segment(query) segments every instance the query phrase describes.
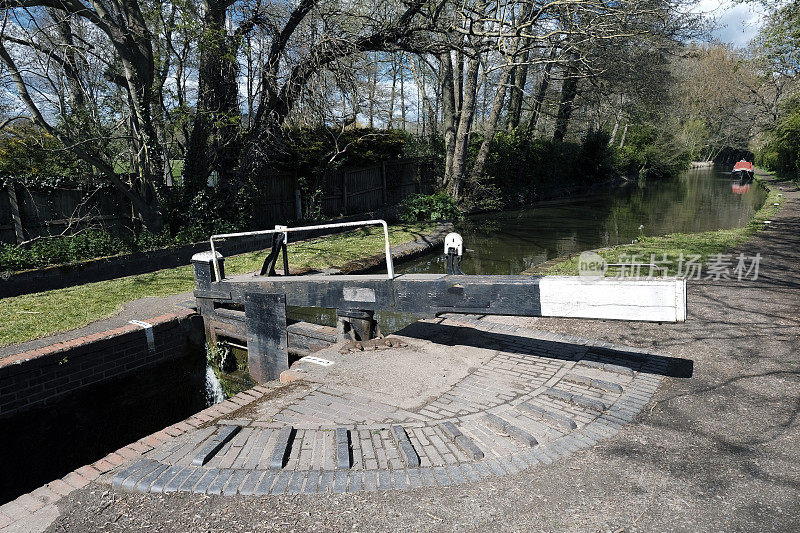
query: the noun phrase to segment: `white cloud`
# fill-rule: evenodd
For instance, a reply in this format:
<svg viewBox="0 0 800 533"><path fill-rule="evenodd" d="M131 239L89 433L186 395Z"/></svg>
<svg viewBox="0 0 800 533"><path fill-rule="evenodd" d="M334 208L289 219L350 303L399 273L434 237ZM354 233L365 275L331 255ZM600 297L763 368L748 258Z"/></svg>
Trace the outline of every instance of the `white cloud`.
<svg viewBox="0 0 800 533"><path fill-rule="evenodd" d="M712 36L720 41L731 44L736 47L745 47L757 34L763 22L764 16L764 8L759 4L746 4L735 3L730 0L700 0L692 7L691 11L703 15L713 22Z"/></svg>

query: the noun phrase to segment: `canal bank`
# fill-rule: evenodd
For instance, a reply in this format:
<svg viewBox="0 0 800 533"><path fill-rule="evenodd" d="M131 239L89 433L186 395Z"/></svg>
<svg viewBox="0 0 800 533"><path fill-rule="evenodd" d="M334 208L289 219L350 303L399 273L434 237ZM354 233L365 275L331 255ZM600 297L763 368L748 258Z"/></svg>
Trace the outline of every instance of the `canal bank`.
<svg viewBox="0 0 800 533"><path fill-rule="evenodd" d="M490 319L516 325L670 352L671 356L694 360L694 377L662 384L637 418L614 437L538 470L521 472L457 486L383 492L226 498L192 495L138 494L90 483L56 505L46 505L22 521L32 528L73 531L96 530L108 524L135 531L147 528L255 530L284 528L288 523L299 529L312 529L322 524L334 529L389 530L401 526L412 529L478 529L495 526L499 520L515 529L619 530L795 530L798 525L800 493L796 458L800 445L797 411L800 405L800 382L797 365L800 274L796 267L800 245L800 194L795 187L784 183L786 199L770 231L757 234L739 251L764 256L760 279L743 283L700 282L689 285L690 320L681 325L635 324L557 319Z"/></svg>

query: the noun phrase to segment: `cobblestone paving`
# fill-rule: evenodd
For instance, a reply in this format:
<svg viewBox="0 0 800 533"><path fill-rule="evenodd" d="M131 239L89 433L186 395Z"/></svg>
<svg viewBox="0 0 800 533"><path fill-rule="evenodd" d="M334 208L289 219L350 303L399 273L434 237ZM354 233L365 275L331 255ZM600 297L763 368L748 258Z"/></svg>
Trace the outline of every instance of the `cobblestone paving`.
<svg viewBox="0 0 800 533"><path fill-rule="evenodd" d="M404 398L402 381L394 394L371 393L368 380L356 387L345 387L336 381L335 372L347 374L348 357L370 358L376 351L342 356L329 368L302 362L294 368L306 378L286 386L286 393L276 398L263 386L250 392L258 398L232 414L154 448L133 464L122 465L108 477L114 486L144 492L185 492L232 495L369 491L452 485L515 472L554 461L615 434L625 424L630 422L652 395L670 364L668 357L623 346L511 326L464 316L421 322L412 336L401 336L422 359L428 355L441 362L469 350L483 362L464 371L464 375L430 397L412 398L415 377L398 376L409 381L408 398ZM459 332L470 331L466 345L459 344ZM335 348L314 355L334 358Z"/></svg>

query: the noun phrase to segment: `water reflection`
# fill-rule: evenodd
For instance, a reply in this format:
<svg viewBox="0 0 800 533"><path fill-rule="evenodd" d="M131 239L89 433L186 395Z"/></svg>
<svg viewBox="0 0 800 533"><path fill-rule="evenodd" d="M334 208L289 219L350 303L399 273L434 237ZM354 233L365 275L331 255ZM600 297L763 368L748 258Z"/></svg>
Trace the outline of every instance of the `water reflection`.
<svg viewBox="0 0 800 533"><path fill-rule="evenodd" d="M698 232L736 227L746 224L766 198L766 191L757 185L733 194L728 173L709 168L691 170L672 180L630 183L595 196L555 201L529 208L474 216L460 224L457 230L462 234L467 252L462 262L462 269L469 274L516 274L550 259L591 249L631 242L640 235L652 236L678 232ZM444 272L444 258L437 252L397 266L397 271L407 273Z"/></svg>

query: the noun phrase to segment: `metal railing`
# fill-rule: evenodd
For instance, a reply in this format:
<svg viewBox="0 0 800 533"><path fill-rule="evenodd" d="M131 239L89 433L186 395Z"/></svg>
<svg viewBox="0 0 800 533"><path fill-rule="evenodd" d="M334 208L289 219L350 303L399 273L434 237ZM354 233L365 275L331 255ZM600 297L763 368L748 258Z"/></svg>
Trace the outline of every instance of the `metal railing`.
<svg viewBox="0 0 800 533"><path fill-rule="evenodd" d="M381 225L384 231L385 245L385 251L388 279L394 279L394 274L393 263L390 249L388 229L387 223L383 220L370 220L366 221L361 221L337 223L309 226L290 228L277 225L275 229L212 235L210 238L210 242L212 258L215 274L217 281L221 281L221 275L214 242L218 240L239 237L281 233L288 234L289 232L306 231L331 228L352 227L374 225Z"/></svg>

